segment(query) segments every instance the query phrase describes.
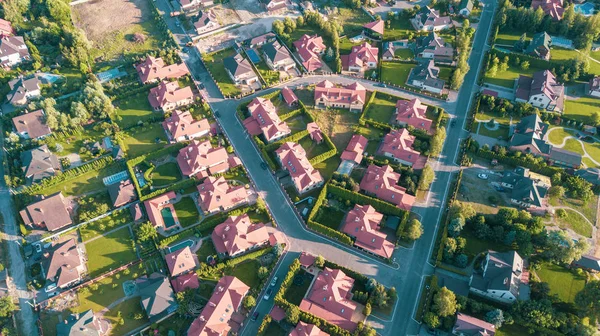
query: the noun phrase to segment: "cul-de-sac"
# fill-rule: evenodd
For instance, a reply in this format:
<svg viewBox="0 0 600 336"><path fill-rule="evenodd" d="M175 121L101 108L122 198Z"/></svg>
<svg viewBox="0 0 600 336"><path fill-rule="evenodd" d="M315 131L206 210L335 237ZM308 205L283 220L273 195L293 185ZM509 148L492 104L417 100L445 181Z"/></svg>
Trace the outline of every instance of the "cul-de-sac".
<svg viewBox="0 0 600 336"><path fill-rule="evenodd" d="M406 336L411 335L507 336L600 336L600 0L0 0L0 286L0 335L5 336Z"/></svg>

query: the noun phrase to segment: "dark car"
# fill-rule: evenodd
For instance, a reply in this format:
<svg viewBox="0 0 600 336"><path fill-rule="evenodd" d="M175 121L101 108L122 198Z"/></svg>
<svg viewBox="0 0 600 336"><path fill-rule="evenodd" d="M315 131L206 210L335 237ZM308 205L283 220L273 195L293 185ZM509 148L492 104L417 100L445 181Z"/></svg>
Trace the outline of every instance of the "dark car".
<svg viewBox="0 0 600 336"><path fill-rule="evenodd" d="M251 319L253 321L257 321L259 316L259 312L255 311L252 316Z"/></svg>
<svg viewBox="0 0 600 336"><path fill-rule="evenodd" d="M264 161L260 163L260 167L264 170L267 170L268 167L266 163Z"/></svg>

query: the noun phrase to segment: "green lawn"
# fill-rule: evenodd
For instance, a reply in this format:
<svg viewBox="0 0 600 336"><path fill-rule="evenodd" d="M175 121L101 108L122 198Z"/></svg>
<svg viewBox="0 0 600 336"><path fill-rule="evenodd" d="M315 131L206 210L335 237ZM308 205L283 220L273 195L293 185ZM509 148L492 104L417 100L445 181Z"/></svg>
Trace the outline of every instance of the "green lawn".
<svg viewBox="0 0 600 336"><path fill-rule="evenodd" d="M136 260L137 257L133 248L133 239L128 228L122 228L110 234L94 240L85 244L88 260L88 272L91 278L95 277L120 266L128 262Z"/></svg>
<svg viewBox="0 0 600 336"><path fill-rule="evenodd" d="M113 326L112 333L116 335L124 335L146 324L149 320L146 318L146 314L141 305L139 297L134 297L120 303L107 312L104 317L109 319ZM120 312L124 322L123 326L118 324L118 312ZM136 314L141 314L142 318L136 320L135 318Z"/></svg>
<svg viewBox="0 0 600 336"><path fill-rule="evenodd" d="M563 148L563 149L575 152L583 155L584 154L583 149L581 145L580 141L579 141L575 139L567 139Z"/></svg>
<svg viewBox="0 0 600 336"><path fill-rule="evenodd" d="M495 77L491 77L486 74L484 81L488 83L505 87L513 89L515 85L515 81L521 74L524 75L532 76L534 72L540 71L544 69L531 66L526 70L521 69L520 67L510 66L507 71L502 71L498 70Z"/></svg>
<svg viewBox="0 0 600 336"><path fill-rule="evenodd" d="M494 138L497 138L502 137L502 139L508 139L509 132L509 128L504 126L500 126L498 129L494 130L488 130L485 126L485 124L480 122L479 130L478 134Z"/></svg>
<svg viewBox="0 0 600 336"><path fill-rule="evenodd" d="M128 269L120 272L111 276L104 278L97 282L98 286L97 290L93 290L88 286L86 291L79 290L78 293L79 306L75 308L79 312L83 312L91 308L94 312L98 312L125 295L121 285L126 281L135 279L145 274L143 268L139 268L140 263Z"/></svg>
<svg viewBox="0 0 600 336"><path fill-rule="evenodd" d="M193 224L199 221L199 212L196 205L194 201L190 196L186 196L176 203L174 205L175 210L180 223L184 228Z"/></svg>
<svg viewBox="0 0 600 336"><path fill-rule="evenodd" d="M153 187L162 187L170 185L177 182L181 180L182 178L178 164L174 162L169 162L156 167L151 174L152 182Z"/></svg>
<svg viewBox="0 0 600 336"><path fill-rule="evenodd" d="M453 67L445 66L441 66L439 67L440 69L439 78L447 82L449 82L451 79L451 75L454 70L454 68Z"/></svg>
<svg viewBox="0 0 600 336"><path fill-rule="evenodd" d="M154 123L148 126L138 127L123 132L123 141L127 155L131 158L133 158L143 154L155 151L164 147L167 141L166 135L161 123Z"/></svg>
<svg viewBox="0 0 600 336"><path fill-rule="evenodd" d="M233 269L226 272L226 275L232 275L236 277L247 285L253 289L259 289L260 284L260 280L258 276L258 270L261 264L256 260L249 260L236 265Z"/></svg>
<svg viewBox="0 0 600 336"><path fill-rule="evenodd" d="M406 86L406 83L411 70L417 65L413 63L387 62L383 62L381 68L381 77L383 82L390 83L400 86Z"/></svg>
<svg viewBox="0 0 600 336"><path fill-rule="evenodd" d="M569 270L563 267L549 263L544 263L540 270L536 271L536 274L540 277L541 281L545 282L549 284L551 294L557 294L562 301L569 303L573 302L576 294L584 288L585 284L585 277L580 277L574 274Z"/></svg>
<svg viewBox="0 0 600 336"><path fill-rule="evenodd" d="M339 35L345 35L349 37L352 37L361 33L363 29L362 26L367 23L373 21L366 13L360 9L342 8L338 7L338 13L329 16L329 18L337 19L342 26L343 32Z"/></svg>
<svg viewBox="0 0 600 336"><path fill-rule="evenodd" d="M335 156L318 164L314 165L315 169L319 170L322 176L325 181L328 181L339 166L341 162L341 160L339 156Z"/></svg>
<svg viewBox="0 0 600 336"><path fill-rule="evenodd" d="M412 50L408 48L403 48L405 49L396 49L394 52L395 57L399 57L398 58L407 60L412 59L414 58L414 54Z"/></svg>
<svg viewBox="0 0 600 336"><path fill-rule="evenodd" d="M61 191L64 196L74 196L81 195L85 193L92 193L100 191L105 191L106 188L101 180L105 177L114 174L122 170L122 169L118 164L114 164L97 171L90 171L70 180L54 185L42 190L40 193L47 196Z"/></svg>
<svg viewBox="0 0 600 336"><path fill-rule="evenodd" d="M481 108L475 116L475 119L479 121L487 121L491 119L493 119L498 123L501 125L509 127L510 123L510 116L506 115L507 116L503 116L498 113ZM518 123L519 120L515 118L512 119L514 125L515 124Z"/></svg>
<svg viewBox="0 0 600 336"><path fill-rule="evenodd" d="M407 38L412 31L414 34L414 29L410 21L406 19L401 18L392 20L391 21L389 30L387 27L387 23L384 32L384 40L388 41L392 41Z"/></svg>
<svg viewBox="0 0 600 336"><path fill-rule="evenodd" d="M79 155L81 160L84 162L88 161L94 158L90 151L86 151L82 153L80 151L81 148L86 148L85 143L87 142L92 143L96 141L100 141L105 135L103 133L93 130L93 125L85 127L81 133L72 135L68 137L60 138L60 140L56 141L56 144L62 146L62 151L54 153L59 157L68 155L72 153L75 153Z"/></svg>
<svg viewBox="0 0 600 336"><path fill-rule="evenodd" d="M268 325L262 336L285 336L289 334L280 326L280 324L274 321L271 321Z"/></svg>
<svg viewBox="0 0 600 336"><path fill-rule="evenodd" d="M375 97L365 113L365 118L370 119L386 124L390 124L392 117L395 112L395 108L397 101L401 98L378 92L377 92Z"/></svg>
<svg viewBox="0 0 600 336"><path fill-rule="evenodd" d="M528 328L524 326L519 325L515 323L516 324L504 324L500 329L496 330L495 336L528 336L531 335L527 332Z"/></svg>
<svg viewBox="0 0 600 336"><path fill-rule="evenodd" d="M474 233L470 229L466 228L461 232L461 237L465 238L467 243L464 249L464 253L469 257L469 261L480 253L491 249L492 250L500 252L504 252L510 250L510 248L503 244L487 240L483 240L476 237Z"/></svg>
<svg viewBox="0 0 600 336"><path fill-rule="evenodd" d="M136 125L140 122L144 122L150 119L158 116L162 116L162 112L154 112L148 100L148 92L142 92L135 95L130 96L124 99L113 102L116 109L117 123L120 127L124 128Z"/></svg>
<svg viewBox="0 0 600 336"><path fill-rule="evenodd" d="M565 209L567 216L564 218L556 218L557 224L558 222L559 227L564 228L569 228L576 232L576 233L588 238L591 238L593 229L591 225L579 214L569 209Z"/></svg>
<svg viewBox="0 0 600 336"><path fill-rule="evenodd" d="M568 131L561 127L556 127L549 130L548 137L549 142L553 144L554 145L560 145L566 137L571 136L573 135L571 131Z"/></svg>
<svg viewBox="0 0 600 336"><path fill-rule="evenodd" d="M508 32L502 32L497 35L495 42L497 44L508 45L512 47L516 41L518 41L522 35L522 33ZM531 35L526 38L527 41L531 40L532 35L530 34Z"/></svg>
<svg viewBox="0 0 600 336"><path fill-rule="evenodd" d="M84 242L97 236L105 232L130 222L133 221L129 209L122 209L119 211L115 211L109 216L95 221L79 228L81 239Z"/></svg>
<svg viewBox="0 0 600 336"><path fill-rule="evenodd" d="M171 330L173 333L173 335L182 335L186 334L189 327L193 321L193 317L186 317L175 314L157 324L161 336L165 335L169 335Z"/></svg>
<svg viewBox="0 0 600 336"><path fill-rule="evenodd" d="M299 141L299 144L305 149L307 156L308 159L310 159L326 152L330 149L327 145L328 144L324 141L319 144L318 144L311 139L310 136L306 136Z"/></svg>
<svg viewBox="0 0 600 336"><path fill-rule="evenodd" d="M270 86L279 83L280 78L280 74L279 71L275 71L270 69L264 61L262 61L254 65L257 67L257 68L260 74L263 78L265 82L266 85Z"/></svg>
<svg viewBox="0 0 600 336"><path fill-rule="evenodd" d="M355 46L359 45L364 42L358 42L354 43L352 42L347 38L341 38L339 42L339 46L340 54L344 55L350 53L353 46Z"/></svg>
<svg viewBox="0 0 600 336"><path fill-rule="evenodd" d="M321 206L315 216L314 220L319 223L331 228L335 230L339 230L341 225L342 219L345 215L343 211L327 206Z"/></svg>
<svg viewBox="0 0 600 336"><path fill-rule="evenodd" d="M600 111L600 99L597 98L584 96L585 97L579 97L575 99L567 99L565 102L565 109L564 114L570 118L586 123L589 123L591 114L594 112Z"/></svg>
<svg viewBox="0 0 600 336"><path fill-rule="evenodd" d="M228 75L225 69L223 64L223 60L228 57L235 55L235 50L232 48L222 50L207 54L203 54L203 59L206 66L216 81L222 92L224 96L238 95L242 92L237 88L231 79Z"/></svg>
<svg viewBox="0 0 600 336"><path fill-rule="evenodd" d="M196 252L196 253L200 262L206 262L207 257L210 256L214 256L218 253L217 252L211 239L204 239L201 246Z"/></svg>
<svg viewBox="0 0 600 336"><path fill-rule="evenodd" d="M564 197L562 198L551 197L549 200L550 205L555 206L565 206L575 210L583 214L590 222L595 223L597 216L597 211L596 206L598 202L598 195L594 194L591 200L585 204L582 201L571 198Z"/></svg>
<svg viewBox="0 0 600 336"><path fill-rule="evenodd" d="M294 281L290 286L285 292L283 296L288 302L295 305L299 305L306 294L310 286L311 282L313 276L305 271L301 269L298 273L297 277L302 277L304 281L300 284L296 284Z"/></svg>

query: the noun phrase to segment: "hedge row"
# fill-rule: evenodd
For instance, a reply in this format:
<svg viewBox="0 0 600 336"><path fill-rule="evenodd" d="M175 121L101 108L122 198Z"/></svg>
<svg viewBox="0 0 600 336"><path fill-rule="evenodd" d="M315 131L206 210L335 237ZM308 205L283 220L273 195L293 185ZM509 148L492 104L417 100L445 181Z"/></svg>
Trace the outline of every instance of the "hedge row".
<svg viewBox="0 0 600 336"><path fill-rule="evenodd" d="M406 211L405 211L403 215L400 217L400 221L398 227L396 231L396 235L399 240L402 236L403 238L405 228L408 222L410 216L410 212Z"/></svg>
<svg viewBox="0 0 600 336"><path fill-rule="evenodd" d="M495 159L500 163L506 164L514 166L522 166L529 169L534 172L547 176L551 176L555 173L563 171L562 169L555 167L548 166L544 164L535 163L528 160L524 158L519 158L500 155L492 151L481 148L476 154L476 155L490 160Z"/></svg>
<svg viewBox="0 0 600 336"><path fill-rule="evenodd" d="M156 151L138 156L127 161L127 164L134 166L142 162L151 160L177 152L181 149L187 145L187 142L179 142L174 144L160 149Z"/></svg>
<svg viewBox="0 0 600 336"><path fill-rule="evenodd" d="M196 185L197 181L194 177L189 179L185 179L169 186L164 188L158 189L146 195L141 196L139 197L140 201L144 201L152 198L167 192L174 191L180 189L185 189L194 185Z"/></svg>
<svg viewBox="0 0 600 336"><path fill-rule="evenodd" d="M148 91L152 88L153 88L159 85L156 82L154 83L145 84L141 86L137 86L134 88L127 90L115 95L111 96L110 98L112 101L119 100L130 97L130 96L135 95L139 93ZM126 87L121 87L124 88L128 88Z"/></svg>
<svg viewBox="0 0 600 336"><path fill-rule="evenodd" d="M402 218L407 211L401 209L387 202L368 196L355 192L333 185L329 185L328 188L329 191L332 195L344 198L349 200L353 203L363 205L368 204L374 207L377 211L386 215L390 215L397 216Z"/></svg>
<svg viewBox="0 0 600 336"><path fill-rule="evenodd" d="M443 219L443 225L442 229L441 236L438 240L438 244L439 244L437 252L435 261L436 265L440 264L442 259L445 243L448 236L448 224L450 220L449 216L445 215ZM457 178L451 189L451 194L448 200L446 205L441 205L447 207L455 201L460 185L462 180L463 170L460 170L457 176Z"/></svg>
<svg viewBox="0 0 600 336"><path fill-rule="evenodd" d="M274 301L278 304L278 301L286 301L283 297L285 293L289 288L292 284L294 278L298 273L300 269L300 263L298 259L294 259L294 260L290 266L288 272L282 282L279 290L274 297Z"/></svg>
<svg viewBox="0 0 600 336"><path fill-rule="evenodd" d="M312 166L316 165L336 155L337 154L337 150L336 149L332 149L328 151L310 159L309 161Z"/></svg>
<svg viewBox="0 0 600 336"><path fill-rule="evenodd" d="M280 120L284 121L291 118L295 117L305 112L301 109L297 109L293 111L286 114L284 114L280 116Z"/></svg>
<svg viewBox="0 0 600 336"><path fill-rule="evenodd" d="M266 314L263 319L257 331L257 335L262 336L265 332L272 320L271 316L268 314Z"/></svg>
<svg viewBox="0 0 600 336"><path fill-rule="evenodd" d="M347 245L353 245L352 239L347 235L339 231L330 228L313 220L326 197L328 191L329 185L325 184L322 189L307 219L307 224L309 228L328 237L332 238L338 241Z"/></svg>
<svg viewBox="0 0 600 336"><path fill-rule="evenodd" d="M308 130L303 130L289 136L272 143L265 145L263 148L268 152L278 149L281 145L287 142L297 142L309 135Z"/></svg>

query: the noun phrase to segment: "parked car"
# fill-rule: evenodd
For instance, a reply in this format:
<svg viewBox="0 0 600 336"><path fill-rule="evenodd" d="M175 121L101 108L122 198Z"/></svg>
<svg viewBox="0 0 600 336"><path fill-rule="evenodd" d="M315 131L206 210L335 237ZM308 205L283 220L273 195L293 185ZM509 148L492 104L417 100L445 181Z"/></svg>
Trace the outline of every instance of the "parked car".
<svg viewBox="0 0 600 336"><path fill-rule="evenodd" d="M278 280L278 278L276 275L274 278L273 276L272 282L271 280L270 286L273 287L275 286Z"/></svg>
<svg viewBox="0 0 600 336"><path fill-rule="evenodd" d="M274 288L270 287L266 290L264 297L263 295L263 299L268 300L269 300L271 295L273 291L273 289Z"/></svg>
<svg viewBox="0 0 600 336"><path fill-rule="evenodd" d="M54 291L57 287L55 283L53 283L49 284L45 289L45 292L48 293Z"/></svg>
<svg viewBox="0 0 600 336"><path fill-rule="evenodd" d="M486 180L490 177L486 174L481 173L477 175L478 177L479 178L485 180Z"/></svg>
<svg viewBox="0 0 600 336"><path fill-rule="evenodd" d="M257 312L254 312L251 318L252 321L257 321L259 316L259 312L255 311Z"/></svg>
<svg viewBox="0 0 600 336"><path fill-rule="evenodd" d="M506 190L501 186L495 186L495 189L500 192L504 192Z"/></svg>

